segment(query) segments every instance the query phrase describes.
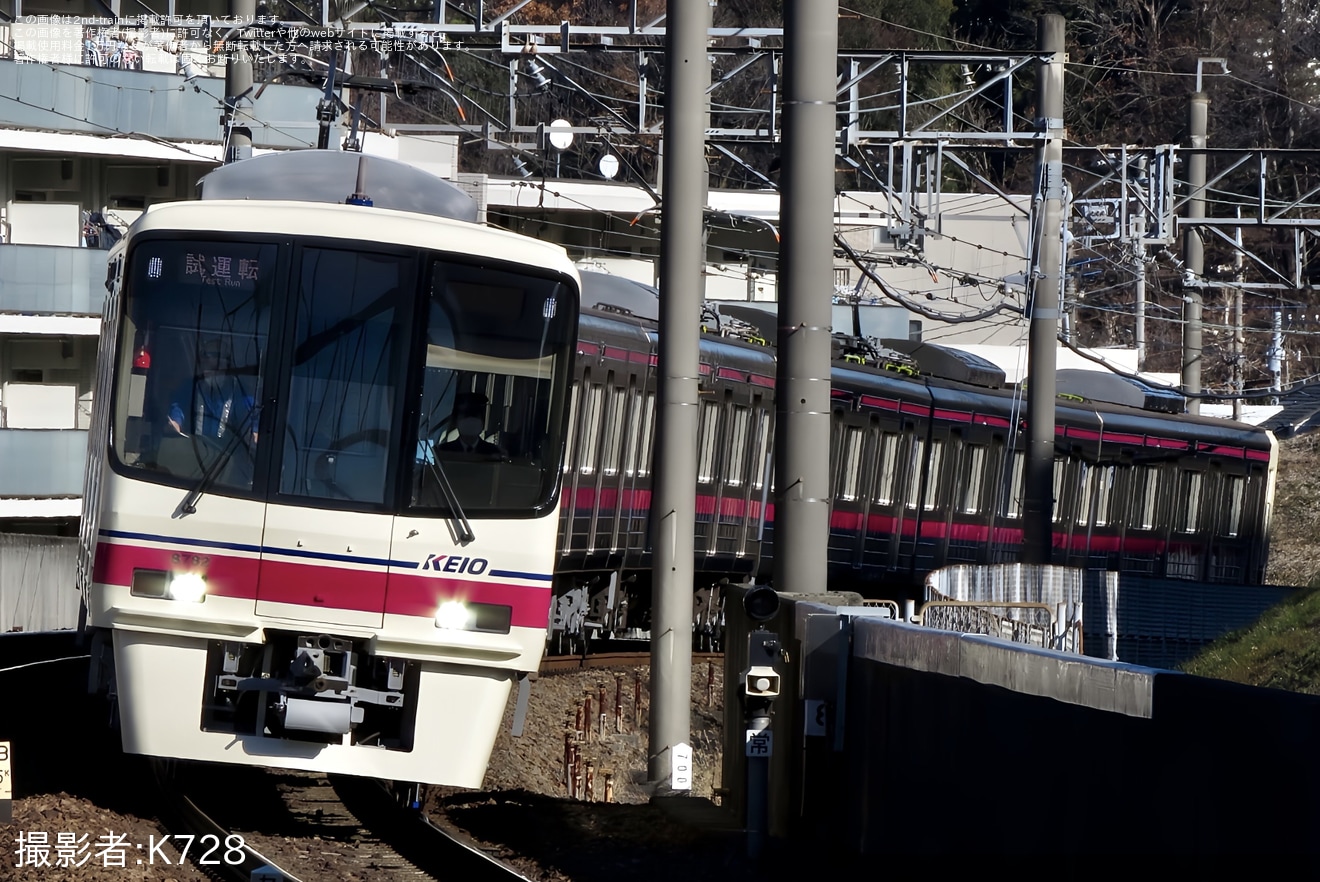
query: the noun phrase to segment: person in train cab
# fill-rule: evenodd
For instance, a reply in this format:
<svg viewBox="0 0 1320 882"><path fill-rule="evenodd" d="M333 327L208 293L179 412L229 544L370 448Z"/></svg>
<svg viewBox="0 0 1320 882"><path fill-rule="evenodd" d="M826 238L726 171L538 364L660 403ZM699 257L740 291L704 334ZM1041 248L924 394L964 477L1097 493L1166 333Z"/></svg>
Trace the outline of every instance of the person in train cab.
<svg viewBox="0 0 1320 882"><path fill-rule="evenodd" d="M253 396L247 393L237 376L225 369L221 340L214 339L202 342L197 357L197 373L180 384L172 395L167 420L172 430L179 435L201 437L224 443L231 437L231 432L246 432L250 443L257 440L257 408Z"/></svg>
<svg viewBox="0 0 1320 882"><path fill-rule="evenodd" d="M498 446L482 438L480 433L484 427L486 410L488 400L484 394L472 392L460 393L456 396L453 419L458 431L457 437L438 446L439 451L498 457L503 453Z"/></svg>

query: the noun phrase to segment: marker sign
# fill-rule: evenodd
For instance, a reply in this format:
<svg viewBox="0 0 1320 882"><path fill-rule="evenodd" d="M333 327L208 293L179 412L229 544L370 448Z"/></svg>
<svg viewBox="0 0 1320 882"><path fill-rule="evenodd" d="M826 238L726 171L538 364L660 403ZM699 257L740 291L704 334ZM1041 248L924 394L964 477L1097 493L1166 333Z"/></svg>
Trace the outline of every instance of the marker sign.
<svg viewBox="0 0 1320 882"><path fill-rule="evenodd" d="M8 823L12 821L12 777L11 744L7 741L0 741L0 823Z"/></svg>
<svg viewBox="0 0 1320 882"><path fill-rule="evenodd" d="M671 753L671 789L676 790L691 790L693 770L692 761L692 747L686 743L680 743L673 746Z"/></svg>

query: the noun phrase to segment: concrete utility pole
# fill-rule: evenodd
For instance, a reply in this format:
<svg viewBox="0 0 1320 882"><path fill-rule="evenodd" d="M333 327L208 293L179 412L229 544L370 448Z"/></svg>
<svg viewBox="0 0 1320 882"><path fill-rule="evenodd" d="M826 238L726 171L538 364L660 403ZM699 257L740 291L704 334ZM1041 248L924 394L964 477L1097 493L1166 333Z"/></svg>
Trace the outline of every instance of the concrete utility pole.
<svg viewBox="0 0 1320 882"><path fill-rule="evenodd" d="M1047 132L1041 148L1042 215L1039 230L1038 256L1029 316L1028 393L1028 444L1024 483L1024 539L1022 561L1028 564L1048 564L1052 554L1052 527L1057 339L1062 268L1063 147L1063 92L1065 19L1056 13L1038 17L1038 49L1051 57L1038 65L1038 127Z"/></svg>
<svg viewBox="0 0 1320 882"><path fill-rule="evenodd" d="M1184 232L1183 249L1183 293L1184 299L1182 355L1182 389L1188 397L1187 406L1189 413L1200 414L1201 373L1203 341L1202 311L1203 297L1200 285L1204 268L1204 252L1200 229L1190 223ZM1206 157L1204 153L1189 153L1187 166L1190 193L1185 218L1190 222L1205 218ZM1200 83L1198 77L1198 91L1192 95L1189 107L1190 146L1195 151L1204 149L1207 143L1208 95L1199 91Z"/></svg>
<svg viewBox="0 0 1320 882"><path fill-rule="evenodd" d="M1234 282L1232 294L1233 312L1233 389L1235 394L1232 413L1235 420L1241 420L1243 413L1244 376L1244 363L1245 351L1243 290L1241 284L1243 277L1243 244L1242 227L1237 227L1235 233L1235 243L1237 247L1234 256Z"/></svg>
<svg viewBox="0 0 1320 882"><path fill-rule="evenodd" d="M704 216L708 185L705 145L710 71L707 50L711 13L708 0L669 0L667 7L665 115L663 137L663 173L658 364L660 406L651 523L654 598L651 638L651 681L652 709L649 736L648 779L670 790L691 790L690 717L696 465L699 422L699 336L705 251Z"/></svg>
<svg viewBox="0 0 1320 882"><path fill-rule="evenodd" d="M778 349L776 397L774 585L778 591L810 593L826 591L830 493L829 485L831 305L833 291L834 165L837 122L835 100L838 18L838 0L790 0L785 5L785 53L784 128L781 186L781 253L779 273Z"/></svg>
<svg viewBox="0 0 1320 882"><path fill-rule="evenodd" d="M1137 245L1133 257L1133 272L1135 276L1135 291L1136 309L1134 339L1134 347L1136 352L1137 370L1142 372L1145 368L1146 358L1146 329L1145 325L1146 301L1146 272L1145 249L1144 245Z"/></svg>
<svg viewBox="0 0 1320 882"><path fill-rule="evenodd" d="M251 58L246 44L233 38L242 36L243 30L252 23L256 15L256 0L228 0L233 29L225 42L224 49L228 54L226 66L226 116L224 123L227 129L226 147L224 159L225 164L252 157L252 104L253 76Z"/></svg>

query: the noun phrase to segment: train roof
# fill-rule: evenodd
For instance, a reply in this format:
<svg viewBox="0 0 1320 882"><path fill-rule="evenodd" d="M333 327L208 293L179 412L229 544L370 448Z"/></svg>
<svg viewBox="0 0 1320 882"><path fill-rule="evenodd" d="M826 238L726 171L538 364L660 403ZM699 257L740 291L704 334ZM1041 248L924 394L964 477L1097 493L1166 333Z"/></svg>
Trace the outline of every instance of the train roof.
<svg viewBox="0 0 1320 882"><path fill-rule="evenodd" d="M204 200L227 200L294 201L341 204L352 198L367 198L372 206L475 223L478 216L476 202L457 185L400 161L357 153L326 150L296 150L265 154L222 166L205 175L198 183L199 197Z"/></svg>
<svg viewBox="0 0 1320 882"><path fill-rule="evenodd" d="M653 322L659 322L659 291L652 286L637 282L622 276L587 270L582 270L581 275L583 308L630 315Z"/></svg>
<svg viewBox="0 0 1320 882"><path fill-rule="evenodd" d="M1184 412L1186 398L1175 392L1154 387L1137 379L1103 371L1076 369L1058 370L1056 377L1056 393L1063 395L1071 395L1091 401L1100 401L1142 409L1176 414Z"/></svg>
<svg viewBox="0 0 1320 882"><path fill-rule="evenodd" d="M947 379L988 388L1000 388L1004 386L1006 378L1005 372L995 364L979 356L954 348L919 341L885 338L880 341L881 345L909 355L915 360L921 372Z"/></svg>
<svg viewBox="0 0 1320 882"><path fill-rule="evenodd" d="M146 232L193 231L214 234L218 231L342 239L354 242L374 242L433 250L443 253L466 254L510 263L542 267L577 279L577 269L560 246L491 227L439 217L376 207L300 201L195 200L155 204L147 209L132 225L128 239Z"/></svg>

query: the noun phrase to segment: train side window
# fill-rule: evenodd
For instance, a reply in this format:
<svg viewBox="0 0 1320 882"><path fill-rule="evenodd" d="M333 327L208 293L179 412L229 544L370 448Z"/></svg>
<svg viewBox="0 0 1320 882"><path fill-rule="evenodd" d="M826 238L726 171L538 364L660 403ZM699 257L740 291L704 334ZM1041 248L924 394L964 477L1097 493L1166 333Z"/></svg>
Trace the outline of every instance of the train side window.
<svg viewBox="0 0 1320 882"><path fill-rule="evenodd" d="M859 427L845 427L844 440L842 454L842 464L839 497L844 500L849 501L857 499L862 469L862 456L864 445L864 430Z"/></svg>
<svg viewBox="0 0 1320 882"><path fill-rule="evenodd" d="M1053 462L1052 499L1052 506L1053 512L1052 519L1055 523L1063 520L1067 511L1069 501L1064 495L1069 464L1067 460L1056 457Z"/></svg>
<svg viewBox="0 0 1320 882"><path fill-rule="evenodd" d="M603 473L608 476L613 476L618 474L622 440L627 430L623 417L626 391L612 386L609 391L608 416L605 423L606 431L604 457L602 467Z"/></svg>
<svg viewBox="0 0 1320 882"><path fill-rule="evenodd" d="M604 386L600 384L591 384L586 394L583 411L584 415L583 423L582 456L580 462L580 470L583 475L593 475L597 468L600 445L602 412L605 401Z"/></svg>
<svg viewBox="0 0 1320 882"><path fill-rule="evenodd" d="M938 507L942 499L941 492L946 482L943 478L945 443L942 439L934 439L930 451L929 476L926 482L926 494L924 505L924 510L933 510Z"/></svg>
<svg viewBox="0 0 1320 882"><path fill-rule="evenodd" d="M880 434L878 457L879 466L874 499L878 504L888 505L893 502L895 482L897 470L897 460L900 444L900 437L893 433L886 432Z"/></svg>
<svg viewBox="0 0 1320 882"><path fill-rule="evenodd" d="M1162 473L1159 469L1144 466L1134 468L1134 504L1136 508L1137 522L1142 529L1154 529L1157 524L1158 502L1158 491Z"/></svg>
<svg viewBox="0 0 1320 882"><path fill-rule="evenodd" d="M1007 517L1019 519L1022 515L1022 503L1025 492L1024 484L1025 462L1025 452L1020 450L1013 450L1011 457L1011 467L1005 494L1006 500L1005 512Z"/></svg>
<svg viewBox="0 0 1320 882"><path fill-rule="evenodd" d="M1180 532L1194 532L1198 529L1203 476L1200 472L1186 471L1181 474L1178 504L1175 508L1177 512L1175 523Z"/></svg>
<svg viewBox="0 0 1320 882"><path fill-rule="evenodd" d="M1222 532L1226 536L1235 537L1240 534L1245 482L1243 478L1229 475L1225 477L1224 496L1224 503L1222 508L1227 514Z"/></svg>
<svg viewBox="0 0 1320 882"><path fill-rule="evenodd" d="M647 391L645 398L640 442L641 450L639 457L639 475L648 476L652 470L652 455L654 438L655 392Z"/></svg>
<svg viewBox="0 0 1320 882"><path fill-rule="evenodd" d="M756 424L757 428L756 453L756 458L753 464L754 474L752 485L758 490L763 488L773 473L773 463L770 457L771 431L771 414L762 401L762 406L758 408Z"/></svg>
<svg viewBox="0 0 1320 882"><path fill-rule="evenodd" d="M1080 526L1090 523L1091 509L1094 487L1094 468L1083 461L1077 464L1077 474L1078 478L1076 484L1079 496L1076 512L1076 521Z"/></svg>
<svg viewBox="0 0 1320 882"><path fill-rule="evenodd" d="M1090 465L1082 461L1077 468L1079 477L1077 485L1081 493L1076 514L1076 522L1080 525L1104 526L1109 520L1108 507L1113 478L1113 466Z"/></svg>
<svg viewBox="0 0 1320 882"><path fill-rule="evenodd" d="M1092 476L1095 486L1092 496L1095 515L1092 523L1096 526L1106 526L1111 522L1110 510L1115 474L1115 469L1113 465L1096 466L1092 471Z"/></svg>
<svg viewBox="0 0 1320 882"><path fill-rule="evenodd" d="M577 440L577 419L579 400L580 386L579 382L575 381L570 384L568 399L568 426L570 427L567 439L563 470L566 475L575 466L574 455L578 449Z"/></svg>
<svg viewBox="0 0 1320 882"><path fill-rule="evenodd" d="M921 490L921 478L924 462L925 440L920 438L914 438L910 449L907 466L907 482L905 503L908 508L914 509L918 507L919 497Z"/></svg>
<svg viewBox="0 0 1320 882"><path fill-rule="evenodd" d="M628 392L628 417L627 424L629 431L627 442L624 452L624 462L623 466L625 474L630 477L637 475L639 471L639 458L644 445L641 418L643 403L643 396L639 393L635 377L630 380Z"/></svg>
<svg viewBox="0 0 1320 882"><path fill-rule="evenodd" d="M986 448L980 445L968 445L967 470L964 481L964 494L961 508L963 512L975 514L981 510L983 486L986 460Z"/></svg>
<svg viewBox="0 0 1320 882"><path fill-rule="evenodd" d="M750 418L749 408L734 404L732 414L732 430L729 435L730 441L726 479L729 486L738 487L744 484L748 449L748 430Z"/></svg>
<svg viewBox="0 0 1320 882"><path fill-rule="evenodd" d="M711 401L701 401L698 436L700 440L698 463L698 483L710 483L714 480L717 445L718 409L716 403Z"/></svg>

